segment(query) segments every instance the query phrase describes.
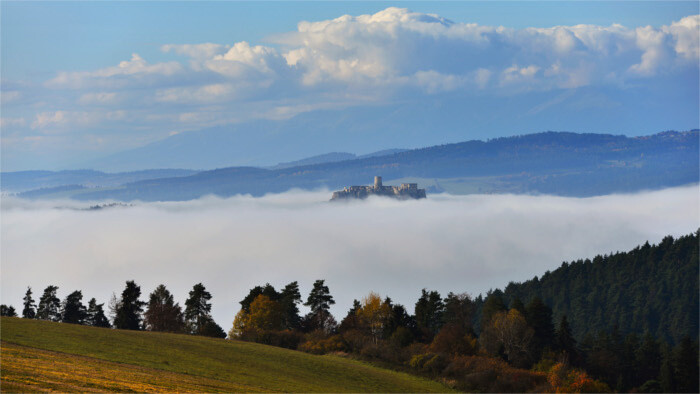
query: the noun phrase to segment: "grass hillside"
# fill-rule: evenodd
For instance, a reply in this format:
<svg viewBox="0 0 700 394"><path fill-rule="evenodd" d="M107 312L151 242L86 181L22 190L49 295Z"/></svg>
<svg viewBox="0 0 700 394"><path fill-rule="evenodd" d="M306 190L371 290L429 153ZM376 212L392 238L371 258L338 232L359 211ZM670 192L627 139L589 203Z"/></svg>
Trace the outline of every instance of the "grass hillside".
<svg viewBox="0 0 700 394"><path fill-rule="evenodd" d="M2 317L0 336L2 349L1 378L1 392L57 390L62 391L220 391L387 392L443 392L451 390L440 383L407 374L380 368L361 362L338 356L319 356L253 343L175 334L114 330L26 319Z"/></svg>

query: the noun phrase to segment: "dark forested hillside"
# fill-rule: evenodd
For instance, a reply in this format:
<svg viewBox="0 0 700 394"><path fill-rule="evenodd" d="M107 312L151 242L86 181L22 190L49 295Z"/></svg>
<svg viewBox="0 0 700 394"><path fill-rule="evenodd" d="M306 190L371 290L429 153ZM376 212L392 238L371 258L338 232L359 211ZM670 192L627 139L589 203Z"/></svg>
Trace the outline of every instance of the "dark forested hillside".
<svg viewBox="0 0 700 394"><path fill-rule="evenodd" d="M574 336L580 339L589 334L594 335L600 331L641 334L647 332L660 339L677 344L685 335L697 340L699 330L698 323L699 263L698 246L700 230L695 233L675 239L668 235L657 245L644 244L630 251L565 263L558 269L523 283L509 283L502 295L508 305L516 298L526 302L538 296L552 308L555 322L566 314Z"/></svg>

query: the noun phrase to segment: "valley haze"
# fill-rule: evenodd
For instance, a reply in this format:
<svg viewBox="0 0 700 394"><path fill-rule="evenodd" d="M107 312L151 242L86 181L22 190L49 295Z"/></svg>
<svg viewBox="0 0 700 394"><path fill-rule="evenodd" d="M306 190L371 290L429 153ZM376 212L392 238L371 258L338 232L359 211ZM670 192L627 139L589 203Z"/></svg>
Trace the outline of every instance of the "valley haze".
<svg viewBox="0 0 700 394"><path fill-rule="evenodd" d="M376 198L340 205L328 203L330 191L293 191L261 197L241 196L222 198L211 196L184 202L156 202L92 211L69 209L89 207L89 202L17 199L9 196L2 199L2 302L19 302L28 285L37 291L52 283L58 286L60 298L78 288L86 295L107 303L112 293L120 293L126 280L136 280L146 295L163 282L181 304L195 283L202 282L213 295L213 316L227 331L249 288L269 282L277 288L295 280L299 282L302 294L307 294L314 280L324 278L337 302L331 312L341 318L352 302L375 290L412 310L421 288L468 293L475 296L492 288L502 288L510 281L522 281L556 268L563 262L632 248L646 241L657 243L667 234L681 236L699 228L700 202L698 184L656 191L585 198L515 195L469 195L429 194L427 199L410 201Z"/></svg>

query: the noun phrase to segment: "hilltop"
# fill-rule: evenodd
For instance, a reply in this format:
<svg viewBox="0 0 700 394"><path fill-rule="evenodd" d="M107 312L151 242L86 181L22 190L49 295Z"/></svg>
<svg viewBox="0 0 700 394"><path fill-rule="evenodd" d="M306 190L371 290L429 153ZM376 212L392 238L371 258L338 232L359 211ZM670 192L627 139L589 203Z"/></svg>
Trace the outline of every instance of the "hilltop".
<svg viewBox="0 0 700 394"><path fill-rule="evenodd" d="M437 382L403 373L380 368L352 359L331 355L320 356L254 343L177 334L115 330L35 320L2 317L2 391L41 391L48 390L71 391L167 391L270 392L274 391L315 392L447 392L449 388Z"/></svg>
<svg viewBox="0 0 700 394"><path fill-rule="evenodd" d="M348 185L361 185L376 175L383 176L387 183L418 183L430 193L447 192L454 194L503 193L546 194L582 197L663 188L695 183L700 179L699 130L682 132L663 132L648 136L632 138L620 135L549 132L481 141L471 141L396 152L384 155L274 169L251 167L232 167L200 172L192 175L141 180L120 185L89 188L75 186L73 193L64 189L50 189L19 194L26 197L70 197L83 200L111 199L125 201L188 200L211 194L225 197L240 194L263 195L267 193L280 193L295 188L311 190L326 188L332 190Z"/></svg>

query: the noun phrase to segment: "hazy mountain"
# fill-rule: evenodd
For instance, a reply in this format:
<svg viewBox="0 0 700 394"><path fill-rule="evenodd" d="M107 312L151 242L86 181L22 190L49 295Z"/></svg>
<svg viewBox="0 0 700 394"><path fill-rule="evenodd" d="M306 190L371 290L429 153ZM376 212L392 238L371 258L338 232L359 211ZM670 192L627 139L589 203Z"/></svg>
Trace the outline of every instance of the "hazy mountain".
<svg viewBox="0 0 700 394"><path fill-rule="evenodd" d="M316 164L335 162L357 159L385 156L394 154L406 151L406 149L387 149L359 156L351 153L343 152L332 152L327 154L319 155L295 161L281 163L269 168L272 169L281 169Z"/></svg>
<svg viewBox="0 0 700 394"><path fill-rule="evenodd" d="M265 119L180 133L142 147L120 152L104 158L83 163L79 167L111 172L132 171L148 168L185 168L205 170L235 166L271 167L281 162L288 162L332 152L349 152L359 155L396 147L416 148L498 136L509 136L547 130L592 131L637 136L671 128L691 128L695 124L678 121L688 117L680 115L676 103L682 100L697 100L696 87L689 92L675 92L676 96L659 96L655 89L631 87L627 89L599 90L583 88L565 92L549 91L522 96L505 97L495 96L475 97L459 92L436 95L427 106L424 102L403 101L371 106L355 106L301 113L288 119ZM655 97L640 104L638 97Z"/></svg>
<svg viewBox="0 0 700 394"><path fill-rule="evenodd" d="M288 162L281 163L269 168L272 169L281 169L299 166L342 161L347 160L351 160L357 158L355 154L344 152L333 152L325 154L314 156L307 158L299 160Z"/></svg>
<svg viewBox="0 0 700 394"><path fill-rule="evenodd" d="M146 180L127 184L119 188L82 192L74 197L81 199L158 200L186 200L209 194L224 196L239 194L261 195L272 192L281 192L294 188L312 189L319 188L337 189L347 185L371 183L374 175L383 175L386 184L392 182L415 181L432 192L445 190L456 194L479 193L542 193L571 196L586 196L669 187L698 182L700 178L698 147L699 135L698 130L684 132L662 132L654 135L634 138L604 134L580 134L565 132L549 132L483 141L471 141L410 150L390 155L278 169L267 169L251 167L233 167L201 172L190 176Z"/></svg>
<svg viewBox="0 0 700 394"><path fill-rule="evenodd" d="M191 175L197 171L180 169L156 169L119 173L108 173L91 170L39 171L0 172L0 189L4 192L19 192L36 189L53 188L69 185L79 185L85 187L111 187L142 180Z"/></svg>

